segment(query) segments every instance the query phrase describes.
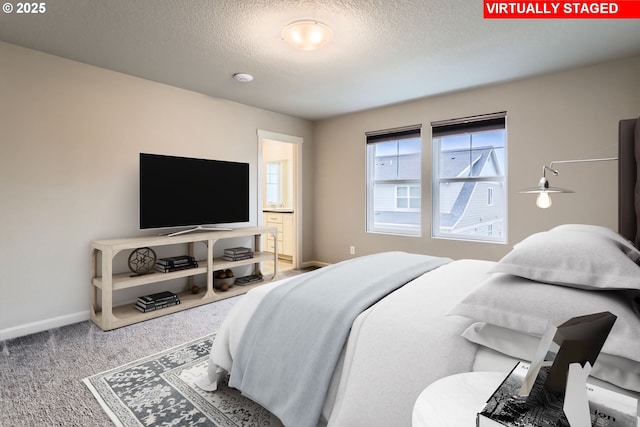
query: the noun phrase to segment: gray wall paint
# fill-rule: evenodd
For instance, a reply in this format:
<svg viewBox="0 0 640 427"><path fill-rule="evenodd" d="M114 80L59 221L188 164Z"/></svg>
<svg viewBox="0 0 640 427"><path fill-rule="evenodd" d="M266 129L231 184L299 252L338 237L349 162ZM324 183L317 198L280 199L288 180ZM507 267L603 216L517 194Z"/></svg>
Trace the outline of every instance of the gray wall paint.
<svg viewBox="0 0 640 427"><path fill-rule="evenodd" d="M317 123L314 137L315 185L314 258L331 263L349 258L349 246L355 246L357 255L389 250L402 250L460 258L499 260L513 245L528 235L564 223L590 223L617 228L617 162L583 165L558 165L562 175L551 179L552 185L575 189L577 194L554 196L552 209L542 210L535 207L535 196L519 194L517 190L536 185L543 165L555 160L617 155L617 124L619 119L640 116L640 57L628 59L430 98L325 120ZM431 238L431 153L430 122L507 110L508 152L508 244L485 244ZM417 124L423 124L423 237L407 237L365 233L365 132Z"/></svg>
<svg viewBox="0 0 640 427"><path fill-rule="evenodd" d="M30 325L25 332L88 318L89 292L89 242L94 239L111 238L149 234L138 229L138 152L146 152L249 162L251 178L251 226L257 222L257 128L304 138L303 167L309 169L303 184L303 193L312 193L312 122L214 98L7 44L0 42L0 142L0 290L0 332ZM309 198L305 210L310 222L313 214ZM311 258L310 244L303 248L304 257Z"/></svg>

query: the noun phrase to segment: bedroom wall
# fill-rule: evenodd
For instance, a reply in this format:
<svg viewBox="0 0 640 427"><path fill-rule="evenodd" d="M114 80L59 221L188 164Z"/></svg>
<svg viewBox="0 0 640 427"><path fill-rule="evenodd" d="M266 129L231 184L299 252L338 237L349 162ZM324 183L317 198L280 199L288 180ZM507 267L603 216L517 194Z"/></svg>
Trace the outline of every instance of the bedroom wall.
<svg viewBox="0 0 640 427"><path fill-rule="evenodd" d="M311 173L312 122L214 98L7 44L0 44L0 339L87 319L89 299L89 242L94 239L141 235L138 225L138 152L147 152L250 162L252 189L250 225L257 225L257 128L304 138L303 167ZM312 218L311 199L304 199L305 224ZM312 185L309 174L304 178L303 193L311 193ZM311 256L311 247L303 247L303 261ZM304 233L313 231L307 226Z"/></svg>
<svg viewBox="0 0 640 427"><path fill-rule="evenodd" d="M592 223L617 229L617 162L574 165L558 165L561 175L550 179L551 185L574 189L577 193L554 196L552 208L544 210L535 207L535 196L519 194L518 190L537 185L543 165L555 160L617 156L617 124L620 119L640 116L640 56L630 59L612 62L455 93L324 120L316 123L314 160L317 173L315 184L314 259L333 262L351 257L348 247L356 246L356 256L387 250L401 250L460 258L499 260L516 243L532 233L548 229L562 223ZM508 153L508 244L491 244L430 238L431 196L431 155L430 122L498 111L507 111ZM423 129L423 237L408 237L365 233L365 132L422 123Z"/></svg>

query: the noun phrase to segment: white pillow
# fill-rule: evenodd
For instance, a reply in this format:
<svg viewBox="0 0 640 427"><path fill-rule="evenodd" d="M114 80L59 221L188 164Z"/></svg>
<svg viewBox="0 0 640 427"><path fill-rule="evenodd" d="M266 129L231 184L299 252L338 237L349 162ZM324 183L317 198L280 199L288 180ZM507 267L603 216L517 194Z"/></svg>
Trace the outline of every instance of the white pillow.
<svg viewBox="0 0 640 427"><path fill-rule="evenodd" d="M552 231L533 234L514 246L513 250L500 260L489 272L507 273L541 282L588 289L633 289L640 290L640 268L624 251L620 242L603 234L580 231L556 229Z"/></svg>
<svg viewBox="0 0 640 427"><path fill-rule="evenodd" d="M472 342L517 359L530 362L540 342L540 338L510 329L482 322L476 322L464 331L462 336ZM590 374L591 376L625 389L640 392L640 363L629 359L605 353L600 353Z"/></svg>
<svg viewBox="0 0 640 427"><path fill-rule="evenodd" d="M574 231L581 231L587 233L598 234L613 240L619 244L622 251L631 259L636 263L640 258L640 250L635 247L633 243L618 233L606 227L594 225L582 224L562 224L564 225L557 226L549 231L561 231L565 230Z"/></svg>
<svg viewBox="0 0 640 427"><path fill-rule="evenodd" d="M564 320L577 316L608 311L616 315L617 319L603 347L602 352L640 362L640 319L634 312L626 292L604 290L595 292L561 286L543 284L507 274L495 274L484 282L455 306L448 314L465 316L477 322L483 322L535 336L542 336L549 321Z"/></svg>

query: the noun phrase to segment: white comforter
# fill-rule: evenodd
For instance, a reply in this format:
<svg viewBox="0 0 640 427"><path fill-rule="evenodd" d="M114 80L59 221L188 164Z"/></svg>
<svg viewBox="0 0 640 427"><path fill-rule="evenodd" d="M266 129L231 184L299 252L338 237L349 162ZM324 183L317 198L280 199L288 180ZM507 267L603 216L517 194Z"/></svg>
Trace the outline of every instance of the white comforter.
<svg viewBox="0 0 640 427"><path fill-rule="evenodd" d="M455 373L471 371L477 347L459 335L473 322L460 316L444 316L457 302L487 278L492 262L472 260L462 260L449 263L421 276L385 298L361 314L354 323L345 349L336 369L320 423L338 427L410 426L413 404L422 390L435 380ZM239 340L253 311L265 294L287 279L258 287L250 291L232 309L217 334L209 359L209 377L200 381L199 385L208 389L215 388L216 372L230 371Z"/></svg>

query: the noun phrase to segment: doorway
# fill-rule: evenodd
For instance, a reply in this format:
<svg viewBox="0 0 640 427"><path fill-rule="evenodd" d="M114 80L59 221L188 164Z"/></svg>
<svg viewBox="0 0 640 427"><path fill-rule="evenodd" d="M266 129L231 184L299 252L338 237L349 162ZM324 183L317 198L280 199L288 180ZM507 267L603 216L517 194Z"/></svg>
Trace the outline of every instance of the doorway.
<svg viewBox="0 0 640 427"><path fill-rule="evenodd" d="M278 236L277 241L269 236L262 250L272 252L277 244L278 256L278 272L300 268L301 260L301 225L302 221L301 172L302 138L268 131L258 130L259 157L258 162L258 222L260 226L274 227L278 229Z"/></svg>

